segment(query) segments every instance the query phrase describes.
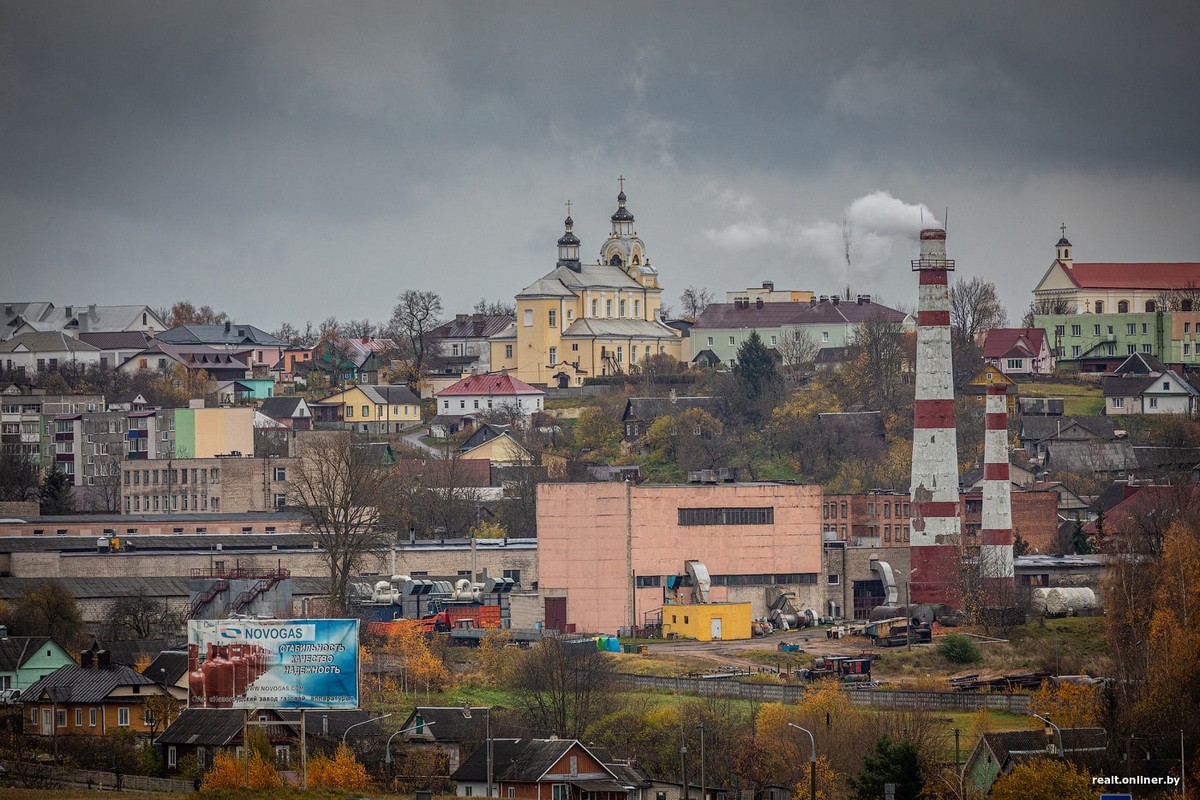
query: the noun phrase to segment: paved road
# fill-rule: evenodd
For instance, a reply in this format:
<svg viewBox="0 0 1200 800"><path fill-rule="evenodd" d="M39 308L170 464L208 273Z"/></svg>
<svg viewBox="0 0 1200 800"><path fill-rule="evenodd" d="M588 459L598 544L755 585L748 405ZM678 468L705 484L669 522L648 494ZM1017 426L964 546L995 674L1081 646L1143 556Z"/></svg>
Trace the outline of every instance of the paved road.
<svg viewBox="0 0 1200 800"><path fill-rule="evenodd" d="M427 444L421 440L427 431L426 427L422 425L402 435L401 440L416 449L421 450L434 455L439 456L444 455L444 450Z"/></svg>

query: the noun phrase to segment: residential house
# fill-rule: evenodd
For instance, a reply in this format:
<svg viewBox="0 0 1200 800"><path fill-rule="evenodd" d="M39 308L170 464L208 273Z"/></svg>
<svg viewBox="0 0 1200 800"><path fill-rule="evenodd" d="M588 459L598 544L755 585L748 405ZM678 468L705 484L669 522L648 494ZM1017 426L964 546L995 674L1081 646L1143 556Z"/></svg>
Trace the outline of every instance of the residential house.
<svg viewBox="0 0 1200 800"><path fill-rule="evenodd" d="M1124 433L1118 434L1118 421L1106 416L1040 416L1022 415L1018 437L1021 446L1034 461L1041 462L1045 459L1047 446L1052 443L1065 442L1112 442L1124 437Z"/></svg>
<svg viewBox="0 0 1200 800"><path fill-rule="evenodd" d="M101 352L98 348L58 331L22 333L0 343L0 365L11 375L19 376L54 373L67 368L83 369L100 365Z"/></svg>
<svg viewBox="0 0 1200 800"><path fill-rule="evenodd" d="M313 364L328 374L333 385L347 383L376 384L379 378L380 369L388 363L386 354L398 350L398 344L390 338L350 337L337 335L323 340L312 350Z"/></svg>
<svg viewBox="0 0 1200 800"><path fill-rule="evenodd" d="M0 691L5 693L14 692L23 693L38 680L63 666L76 663L69 653L53 639L48 637L8 636L0 640Z"/></svg>
<svg viewBox="0 0 1200 800"><path fill-rule="evenodd" d="M259 408L260 413L280 423L289 429L299 431L312 430L313 416L312 412L304 398L297 396L284 396L264 399Z"/></svg>
<svg viewBox="0 0 1200 800"><path fill-rule="evenodd" d="M653 422L663 416L675 416L693 408L699 408L712 415L719 414L721 399L714 397L692 396L677 396L673 391L669 397L644 398L628 398L621 420L625 440L632 441L644 436Z"/></svg>
<svg viewBox="0 0 1200 800"><path fill-rule="evenodd" d="M316 423L368 433L400 433L421 421L420 401L408 387L400 385L365 385L349 386L310 405Z"/></svg>
<svg viewBox="0 0 1200 800"><path fill-rule="evenodd" d="M468 447L465 443L460 449L461 457L468 459L486 460L494 467L533 465L536 460L532 453L513 437L509 431L505 430L490 438L486 438ZM477 427L469 439L475 438L481 429L490 428L486 423Z"/></svg>
<svg viewBox="0 0 1200 800"><path fill-rule="evenodd" d="M457 707L416 707L401 725L401 737L405 745L412 750L439 752L444 760L444 775L449 776L461 766L465 755L484 743L487 735L487 709L481 708L466 709Z"/></svg>
<svg viewBox="0 0 1200 800"><path fill-rule="evenodd" d="M242 760L245 756L243 735L245 728L246 710L238 708L228 709L187 708L153 742L162 752L168 773L177 772L183 759L194 758L200 768L210 767L219 753L227 752ZM305 730L309 753L334 751L345 736L350 743L379 741L387 734L367 712L362 710L306 711ZM298 769L300 735L299 712L270 709L257 709L254 715L271 744L277 765L284 769Z"/></svg>
<svg viewBox="0 0 1200 800"><path fill-rule="evenodd" d="M472 415L506 414L515 422L527 423L534 413L543 409L545 393L513 376L506 375L474 375L466 377L437 393L436 398L438 416L451 418Z"/></svg>
<svg viewBox="0 0 1200 800"><path fill-rule="evenodd" d="M516 321L490 339L492 371L512 371L521 382L538 385L579 386L589 377L624 374L649 356L663 354L682 359L681 335L660 319L662 290L657 269L651 266L644 243L634 229L634 216L627 208L624 190L617 195L618 207L611 217L611 229L595 264L583 264L580 259L580 240L573 232L573 219L568 215L564 222L565 231L558 241L558 258L554 269L516 294Z"/></svg>
<svg viewBox="0 0 1200 800"><path fill-rule="evenodd" d="M268 377L270 369L277 364L288 347L288 343L252 325L226 323L220 324L181 325L156 335L157 341L170 345L195 347L201 345L238 356L256 376Z"/></svg>
<svg viewBox="0 0 1200 800"><path fill-rule="evenodd" d="M147 370L166 373L178 365L191 374L204 373L213 380L218 382L248 378L251 373L250 366L241 353L232 353L204 344L175 344L153 340L146 348L132 356L119 367L120 371L132 374Z"/></svg>
<svg viewBox="0 0 1200 800"><path fill-rule="evenodd" d="M1108 442L1096 441L1060 441L1047 442L1044 448L1043 467L1053 475L1060 476L1064 474L1089 475L1094 473L1114 480L1135 475L1139 468L1138 458L1131 442L1122 440Z"/></svg>
<svg viewBox="0 0 1200 800"><path fill-rule="evenodd" d="M808 303L745 301L709 304L690 331L694 349L699 352L710 349L722 363L733 364L736 360L737 352L752 332L757 332L764 345L783 357L787 351L786 340L796 336L807 336L820 350L845 347L852 344L861 325L872 319L900 325L906 330L915 330L915 321L911 315L873 302L869 296L863 295L852 301L833 296L823 296Z"/></svg>
<svg viewBox="0 0 1200 800"><path fill-rule="evenodd" d="M1059 306L1064 313L1034 315L1034 326L1046 331L1057 361L1070 363L1085 371L1105 371L1115 367L1119 360L1134 353L1152 354L1175 366L1200 363L1195 339L1200 335L1200 310L1192 307L1193 300L1183 290L1200 283L1200 263L1086 263L1073 261L1073 245L1066 238L1065 233L1055 245L1056 257L1033 292L1036 307L1049 310Z"/></svg>
<svg viewBox="0 0 1200 800"><path fill-rule="evenodd" d="M283 352L279 360L271 371L276 381L282 383L304 382L304 376L311 372L313 364L313 348L297 346L288 346Z"/></svg>
<svg viewBox="0 0 1200 800"><path fill-rule="evenodd" d="M986 332L983 347L983 359L1008 375L1050 375L1054 373L1055 362L1045 330L1041 328L995 328Z"/></svg>
<svg viewBox="0 0 1200 800"><path fill-rule="evenodd" d="M81 653L81 663L64 665L33 683L22 695L26 733L46 737L62 735L81 735L104 736L114 731L127 729L143 735L151 731L153 719L144 706L147 698L169 693L160 684L127 666L112 663L108 650L91 649Z"/></svg>
<svg viewBox="0 0 1200 800"><path fill-rule="evenodd" d="M1191 415L1196 405L1196 397L1200 394L1190 383L1168 368L1155 356L1144 354L1136 354L1128 357L1117 369L1114 374L1104 377L1105 414L1112 416L1135 414L1182 414Z"/></svg>
<svg viewBox="0 0 1200 800"><path fill-rule="evenodd" d="M987 733L982 735L969 756L963 768L964 782L969 789L984 794L989 793L996 780L1003 775L1010 773L1016 765L1033 758L1063 758L1087 766L1095 766L1105 756L1107 749L1107 732L1101 728L1058 728L1048 725L1042 730L1023 730Z"/></svg>
<svg viewBox="0 0 1200 800"><path fill-rule="evenodd" d="M102 306L94 304L57 306L49 302L15 303L0 303L0 341L24 333L47 332L60 332L70 336L77 336L82 333L100 333L130 331L140 331L150 335L165 330L167 326L157 314L146 305L133 305Z"/></svg>
<svg viewBox="0 0 1200 800"><path fill-rule="evenodd" d="M457 314L455 319L435 329L432 334L438 345L437 352L431 357L425 382L433 385L431 394L469 374L484 374L492 371L490 338L512 327L515 321L512 315L489 315L477 314Z"/></svg>
<svg viewBox="0 0 1200 800"><path fill-rule="evenodd" d="M620 777L577 739L493 739L490 747L478 747L450 777L457 782L457 796L489 796L489 766L491 778L491 796L530 799L541 798L561 800L625 800L639 787Z"/></svg>
<svg viewBox="0 0 1200 800"><path fill-rule="evenodd" d="M99 363L102 368L117 369L128 360L149 347L152 337L144 331L121 331L111 332L79 333L79 340L100 350Z"/></svg>

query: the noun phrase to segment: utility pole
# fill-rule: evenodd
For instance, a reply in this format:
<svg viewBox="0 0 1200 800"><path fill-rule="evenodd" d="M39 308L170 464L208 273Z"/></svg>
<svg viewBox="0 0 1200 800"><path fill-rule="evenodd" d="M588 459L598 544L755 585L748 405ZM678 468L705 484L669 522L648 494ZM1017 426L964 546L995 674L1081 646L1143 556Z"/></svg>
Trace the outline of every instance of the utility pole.
<svg viewBox="0 0 1200 800"><path fill-rule="evenodd" d="M699 727L700 735L700 759L701 763L700 768L701 773L700 784L700 800L706 800L706 769L705 746L705 728L702 720Z"/></svg>
<svg viewBox="0 0 1200 800"><path fill-rule="evenodd" d="M686 747L686 741L683 728L681 724L681 746L680 750L681 758L681 779L682 791L681 796L682 800L688 800L688 783L686 761L687 748Z"/></svg>

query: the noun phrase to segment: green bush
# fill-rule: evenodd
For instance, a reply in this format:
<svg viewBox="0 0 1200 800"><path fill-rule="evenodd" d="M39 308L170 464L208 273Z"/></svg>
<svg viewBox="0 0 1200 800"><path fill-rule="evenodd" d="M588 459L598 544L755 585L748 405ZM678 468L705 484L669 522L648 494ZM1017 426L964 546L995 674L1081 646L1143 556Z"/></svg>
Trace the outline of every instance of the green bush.
<svg viewBox="0 0 1200 800"><path fill-rule="evenodd" d="M971 638L961 634L950 634L942 639L937 646L938 652L950 662L958 664L968 664L980 661L982 657L979 648Z"/></svg>

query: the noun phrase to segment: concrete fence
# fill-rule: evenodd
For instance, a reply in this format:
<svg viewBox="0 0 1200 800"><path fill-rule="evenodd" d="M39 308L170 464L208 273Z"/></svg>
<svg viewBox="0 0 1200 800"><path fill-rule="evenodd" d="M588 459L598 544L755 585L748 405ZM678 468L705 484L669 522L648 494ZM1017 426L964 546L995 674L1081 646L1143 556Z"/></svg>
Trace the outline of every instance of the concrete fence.
<svg viewBox="0 0 1200 800"><path fill-rule="evenodd" d="M39 783L50 783L111 790L118 788L118 777L115 773L104 771L73 769L42 764L31 766L30 770L22 769L21 765L5 762L9 779L16 783L22 783L22 774L37 778ZM135 791L168 792L194 792L194 784L190 781L178 780L146 776L122 774L119 778L119 785L122 790Z"/></svg>
<svg viewBox="0 0 1200 800"><path fill-rule="evenodd" d="M1029 695L1002 693L907 691L847 687L847 695L854 705L880 708L933 710L942 711L983 709L1028 714ZM652 689L660 691L675 691L691 695L731 697L759 702L794 703L800 700L808 690L808 686L798 685L745 683L726 679L679 678L618 674L618 684L631 689Z"/></svg>

